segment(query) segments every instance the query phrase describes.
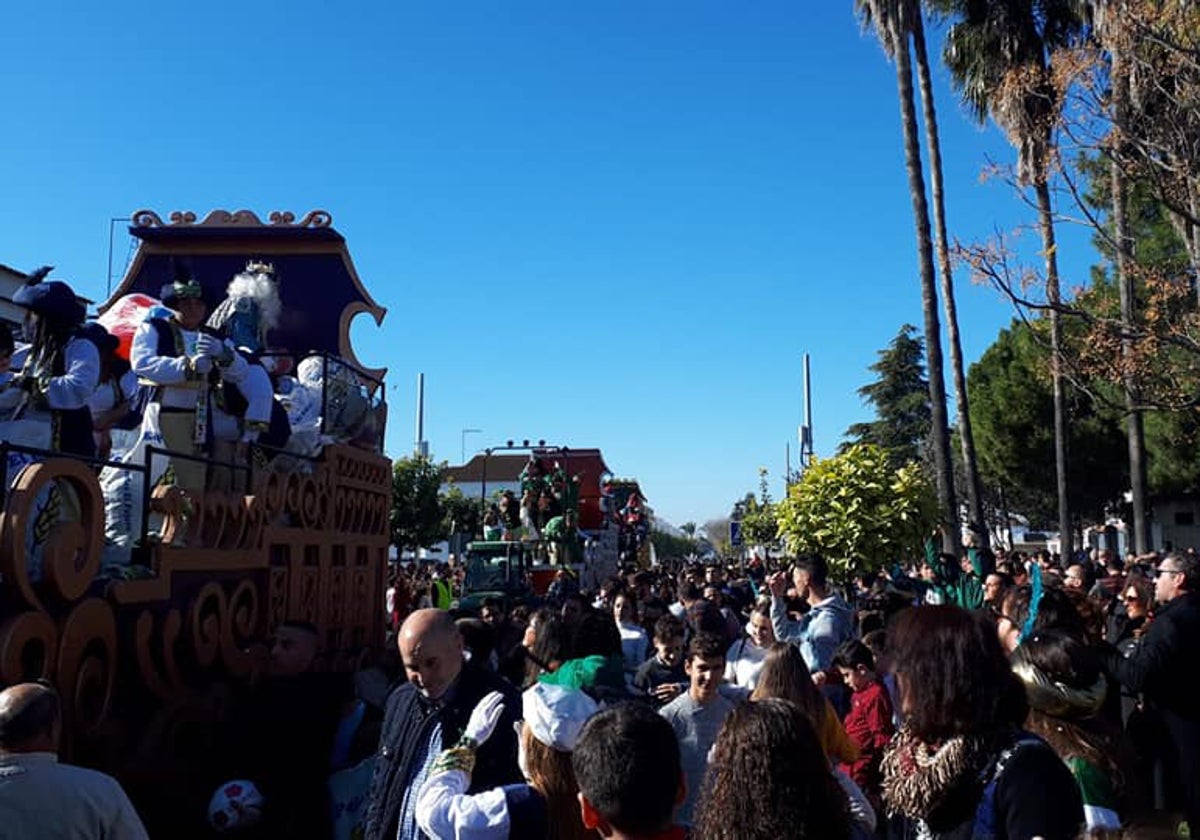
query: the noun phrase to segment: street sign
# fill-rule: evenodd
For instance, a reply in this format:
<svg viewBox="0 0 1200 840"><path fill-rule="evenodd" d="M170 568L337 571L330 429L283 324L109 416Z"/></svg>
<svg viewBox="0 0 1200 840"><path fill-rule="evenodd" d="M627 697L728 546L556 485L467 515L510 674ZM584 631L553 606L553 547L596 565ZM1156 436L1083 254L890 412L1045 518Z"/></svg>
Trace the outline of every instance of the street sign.
<svg viewBox="0 0 1200 840"><path fill-rule="evenodd" d="M741 529L741 523L737 521L730 521L730 544L734 547L740 548L743 544Z"/></svg>

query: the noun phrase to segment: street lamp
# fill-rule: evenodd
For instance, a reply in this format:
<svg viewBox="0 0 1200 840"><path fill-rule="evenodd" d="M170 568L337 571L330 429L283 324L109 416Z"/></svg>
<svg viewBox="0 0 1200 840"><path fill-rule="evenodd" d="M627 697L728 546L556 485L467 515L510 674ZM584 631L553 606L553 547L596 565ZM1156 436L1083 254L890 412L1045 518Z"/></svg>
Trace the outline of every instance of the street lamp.
<svg viewBox="0 0 1200 840"><path fill-rule="evenodd" d="M461 451L460 462L464 464L466 463L465 454L465 441L468 434L483 433L483 429L471 428L465 428L461 430Z"/></svg>

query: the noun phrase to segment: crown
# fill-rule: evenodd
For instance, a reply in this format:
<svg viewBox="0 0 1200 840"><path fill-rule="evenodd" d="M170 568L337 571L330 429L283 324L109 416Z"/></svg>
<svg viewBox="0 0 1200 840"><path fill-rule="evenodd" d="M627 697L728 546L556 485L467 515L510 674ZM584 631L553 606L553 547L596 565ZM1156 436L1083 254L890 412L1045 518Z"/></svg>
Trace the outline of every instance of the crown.
<svg viewBox="0 0 1200 840"><path fill-rule="evenodd" d="M265 274L274 279L275 272L273 264L253 259L247 262L245 269L245 273L250 274Z"/></svg>

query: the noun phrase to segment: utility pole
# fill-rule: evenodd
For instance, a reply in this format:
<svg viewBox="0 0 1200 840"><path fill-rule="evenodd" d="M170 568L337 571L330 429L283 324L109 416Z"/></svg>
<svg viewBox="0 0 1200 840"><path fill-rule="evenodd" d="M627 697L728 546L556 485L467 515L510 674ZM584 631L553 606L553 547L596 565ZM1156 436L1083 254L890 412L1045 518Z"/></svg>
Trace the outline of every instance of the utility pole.
<svg viewBox="0 0 1200 840"><path fill-rule="evenodd" d="M803 387L804 421L799 430L799 457L798 472L802 473L810 464L813 454L813 435L811 405L810 357L808 353L803 353Z"/></svg>

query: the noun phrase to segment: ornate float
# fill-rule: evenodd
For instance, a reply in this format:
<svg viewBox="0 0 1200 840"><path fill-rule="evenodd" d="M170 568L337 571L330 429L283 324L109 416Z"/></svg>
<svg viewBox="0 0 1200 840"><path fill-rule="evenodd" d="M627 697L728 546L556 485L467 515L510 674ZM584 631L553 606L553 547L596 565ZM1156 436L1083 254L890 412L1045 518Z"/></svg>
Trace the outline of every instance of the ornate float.
<svg viewBox="0 0 1200 840"><path fill-rule="evenodd" d="M256 671L268 632L284 619L311 622L321 633L324 668L350 671L378 650L384 633L382 585L389 539L390 467L382 452L384 371L362 368L349 342L350 321L363 312L381 324L385 313L368 294L328 213L313 211L298 221L291 213L271 213L267 222L244 210L211 213L201 221L192 212L172 213L166 222L149 210L136 212L130 230L139 244L124 279L103 310L129 294L155 295L169 279L172 259L186 261L211 302L223 299L228 281L253 259L272 264L283 307L270 343L295 359L320 358L323 366L336 365L369 417L343 440L326 436L319 455L274 461L274 468L246 469L237 490L183 494L169 485L149 487L142 504L143 534L132 535L128 568L117 575L101 564L105 554L105 503L94 463L48 456L24 467L3 494L0 519L0 685L43 677L55 683L65 700L65 758L112 773L124 783L154 836L186 837L204 827L205 774L229 700ZM71 501L71 515L44 516L50 488ZM327 393L321 411L322 428L336 408Z"/></svg>

